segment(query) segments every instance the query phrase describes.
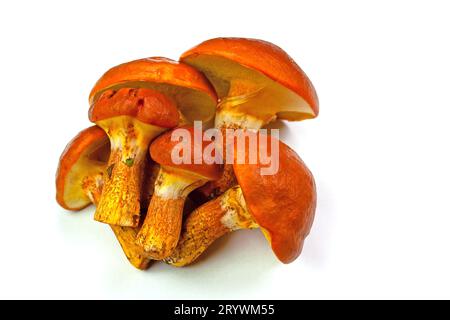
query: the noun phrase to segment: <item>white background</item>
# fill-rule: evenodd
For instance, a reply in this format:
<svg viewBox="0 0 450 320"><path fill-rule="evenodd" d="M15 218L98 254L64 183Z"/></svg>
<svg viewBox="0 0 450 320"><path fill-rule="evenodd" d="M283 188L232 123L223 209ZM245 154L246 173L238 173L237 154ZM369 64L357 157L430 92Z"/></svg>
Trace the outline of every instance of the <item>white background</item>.
<svg viewBox="0 0 450 320"><path fill-rule="evenodd" d="M0 8L0 100L1 105L0 208L0 298L329 298L450 298L450 150L450 7L447 1L230 1L109 1L1 1ZM315 84L320 100L321 114L316 120L285 124L282 136L302 157L317 178L318 204L315 222L300 259L289 265L283 265L276 260L259 231L240 231L219 241L200 262L188 268L178 269L157 262L146 272L137 271L128 264L108 227L92 220L92 208L72 215L58 207L54 199L54 176L59 156L68 141L80 130L90 125L87 116L89 91L99 76L110 67L133 59L150 56L178 57L183 51L204 40L219 36L237 36L258 38L274 42L286 50L301 66Z"/></svg>

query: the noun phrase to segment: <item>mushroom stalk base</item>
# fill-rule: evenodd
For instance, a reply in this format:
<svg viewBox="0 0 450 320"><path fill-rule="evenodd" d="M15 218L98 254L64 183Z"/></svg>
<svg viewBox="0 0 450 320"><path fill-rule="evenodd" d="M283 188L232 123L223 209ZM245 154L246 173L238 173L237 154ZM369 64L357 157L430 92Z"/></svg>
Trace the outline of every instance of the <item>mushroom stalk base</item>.
<svg viewBox="0 0 450 320"><path fill-rule="evenodd" d="M104 128L110 138L111 144L111 152L106 172L103 192L95 214L95 220L112 225L126 226L131 227L137 227L139 223L140 211L140 198L144 165L148 146L152 139L164 130L161 128L144 124L130 117L123 116L100 121L96 124Z"/></svg>
<svg viewBox="0 0 450 320"><path fill-rule="evenodd" d="M137 228L115 226L113 225L110 226L114 233L120 245L128 260L132 265L138 269L143 270L147 269L149 267L151 260L143 249L135 244L136 236L138 232ZM100 199L102 187L97 184L95 179L85 179L85 184L82 186L86 193L95 205L97 205Z"/></svg>
<svg viewBox="0 0 450 320"><path fill-rule="evenodd" d="M192 212L190 216L185 221L180 239L176 248L169 257L164 260L167 263L179 267L185 266L193 262L217 239L230 232L235 230L257 228L259 227L246 208L245 201L243 197L241 188L237 186L227 191L219 197L206 203Z"/></svg>
<svg viewBox="0 0 450 320"><path fill-rule="evenodd" d="M138 228L123 227L110 225L112 229L124 252L127 258L132 265L138 269L143 270L148 269L151 259L145 251L139 246L135 244L136 238L138 232Z"/></svg>
<svg viewBox="0 0 450 320"><path fill-rule="evenodd" d="M207 181L204 178L184 172L173 171L169 171L162 167L155 183L155 189L148 210L146 218L136 240L138 245L142 246L152 259L161 260L169 256L177 245L180 235L184 205L186 198L191 191L202 185Z"/></svg>

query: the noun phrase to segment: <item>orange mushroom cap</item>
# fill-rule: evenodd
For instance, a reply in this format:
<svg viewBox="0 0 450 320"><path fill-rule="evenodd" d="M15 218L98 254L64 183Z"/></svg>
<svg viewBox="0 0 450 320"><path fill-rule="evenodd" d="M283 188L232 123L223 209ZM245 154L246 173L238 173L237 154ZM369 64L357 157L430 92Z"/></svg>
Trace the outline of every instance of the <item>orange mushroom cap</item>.
<svg viewBox="0 0 450 320"><path fill-rule="evenodd" d="M131 116L145 123L165 128L172 128L179 124L179 114L176 106L170 98L163 94L152 89L138 88L123 88L118 90L108 90L103 92L95 103L91 107L89 111L89 119L94 122L117 116Z"/></svg>
<svg viewBox="0 0 450 320"><path fill-rule="evenodd" d="M198 165L195 162L196 155L194 151L196 149L200 151L199 154L203 156L203 152L206 147L215 142L211 141L203 141L203 139L197 141L194 138L194 134L195 128L192 126L184 126L179 128L174 129L163 134L153 141L150 147L150 154L153 160L164 166L191 172L202 176L208 178L208 180L215 180L219 178L221 174L221 166L215 163L209 164L205 163L203 157ZM182 142L176 140L172 142L172 135L175 130L186 130L185 132L190 136L190 148L191 152L190 163L184 163L178 164L173 162L172 156L172 152L176 146ZM202 136L203 132L199 131Z"/></svg>
<svg viewBox="0 0 450 320"><path fill-rule="evenodd" d="M315 182L312 174L297 154L284 143L273 137L259 133L258 139L268 139L267 145L259 145L258 154L271 154L271 142L279 143L279 171L273 175L261 175L260 169L267 165L261 165L259 160L256 164L248 164L248 158L245 164L234 164L233 168L244 196L247 208L270 241L272 249L276 256L284 263L292 262L300 255L304 240L309 233L314 217L316 202Z"/></svg>
<svg viewBox="0 0 450 320"><path fill-rule="evenodd" d="M211 62L205 62L204 57L219 57L236 63L246 68L256 71L290 90L303 99L307 104L307 115L278 115L283 119L296 120L304 118L312 118L317 116L319 112L319 104L317 95L314 87L308 77L293 59L283 50L279 47L271 43L262 40L243 38L214 38L206 41L192 48L181 55L180 60L195 67L204 72L209 79L214 85L220 98L223 98L221 90L217 88L223 86L222 79L216 79L221 76L215 72L221 63L217 61ZM241 71L236 71L236 76L240 77L244 76ZM227 72L231 72L227 66Z"/></svg>
<svg viewBox="0 0 450 320"><path fill-rule="evenodd" d="M150 88L161 92L173 98L181 112L189 119L200 120L208 120L214 116L217 99L215 92L208 80L198 71L188 65L162 57L152 57L133 61L118 65L107 71L97 82L91 91L89 98L90 105L94 104L103 92L109 89L115 89L127 87L134 88Z"/></svg>
<svg viewBox="0 0 450 320"><path fill-rule="evenodd" d="M90 204L91 200L87 196L82 189L82 178L88 175L90 170L99 170L106 165L109 154L109 139L105 132L97 126L92 126L82 131L67 145L60 158L56 176L56 201L64 208L70 210L78 210Z"/></svg>

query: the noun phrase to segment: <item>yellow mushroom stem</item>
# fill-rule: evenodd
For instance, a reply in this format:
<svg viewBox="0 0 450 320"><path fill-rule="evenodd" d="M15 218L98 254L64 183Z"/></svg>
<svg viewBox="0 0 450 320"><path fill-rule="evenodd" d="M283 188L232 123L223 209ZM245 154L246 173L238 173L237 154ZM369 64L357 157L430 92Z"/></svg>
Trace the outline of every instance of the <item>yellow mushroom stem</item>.
<svg viewBox="0 0 450 320"><path fill-rule="evenodd" d="M106 172L103 192L97 207L95 215L95 220L112 225L126 226L131 227L137 227L139 223L140 213L140 197L144 166L149 143L159 134L165 129L156 126L145 124L129 116L120 116L100 121L96 123L107 132L111 142L111 152Z"/></svg>
<svg viewBox="0 0 450 320"><path fill-rule="evenodd" d="M259 81L255 82L252 76L252 80L248 80L236 78L230 81L228 91L217 106L215 121L215 127L220 129L225 128L238 128L253 129L257 130L270 121L274 120L272 116L269 116L260 110L267 100L266 84ZM254 107L258 105L258 109Z"/></svg>
<svg viewBox="0 0 450 320"><path fill-rule="evenodd" d="M146 252L139 246L135 244L137 234L139 229L137 228L125 227L115 226L111 225L111 228L120 244L124 253L131 264L138 269L143 270L148 269L149 265L152 260Z"/></svg>
<svg viewBox="0 0 450 320"><path fill-rule="evenodd" d="M217 239L230 232L241 229L250 229L259 227L247 209L241 188L237 185L227 191L217 198L206 203L192 212L185 221L180 239L176 248L169 257L163 261L174 266L181 267L189 264L193 262Z"/></svg>
<svg viewBox="0 0 450 320"><path fill-rule="evenodd" d="M207 178L185 171L162 166L155 183L155 187L153 195L151 199L146 218L137 237L136 243L141 246L154 260L161 260L170 255L177 245L182 225L183 209L186 199L190 192L206 183Z"/></svg>
<svg viewBox="0 0 450 320"><path fill-rule="evenodd" d="M221 130L224 137L226 137L226 129L249 129L258 130L265 124L271 121L271 119L260 118L256 115L252 115L246 112L240 110L242 106L248 104L263 92L263 88L251 82L237 79L231 81L228 93L226 97L222 99L218 105L215 120L215 127ZM232 165L225 163L222 176L217 180L211 182L209 187L210 197L218 196L233 186L237 184Z"/></svg>
<svg viewBox="0 0 450 320"><path fill-rule="evenodd" d="M138 228L124 227L110 225L110 226L119 242L127 258L132 265L138 269L143 270L148 269L151 259L140 246L135 245L136 236L138 232ZM83 179L83 184L82 186L84 191L95 205L97 205L101 197L103 181L102 173L97 174L99 175L89 176Z"/></svg>
<svg viewBox="0 0 450 320"><path fill-rule="evenodd" d="M225 138L226 129L239 129L258 130L277 118L276 109L277 101L273 101L272 92L277 92L281 90L277 84L264 80L257 75L248 77L252 80L238 79L232 79L229 84L228 92L218 105L215 120L215 127L221 130ZM221 194L236 184L236 180L233 169L231 164L224 164L223 175L217 180L210 182L204 192L210 194L205 196L211 198Z"/></svg>

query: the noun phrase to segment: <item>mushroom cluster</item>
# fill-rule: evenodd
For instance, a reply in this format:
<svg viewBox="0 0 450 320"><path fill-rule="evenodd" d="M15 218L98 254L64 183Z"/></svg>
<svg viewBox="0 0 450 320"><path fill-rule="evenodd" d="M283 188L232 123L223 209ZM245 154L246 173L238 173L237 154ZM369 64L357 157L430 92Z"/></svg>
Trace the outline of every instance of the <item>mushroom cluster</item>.
<svg viewBox="0 0 450 320"><path fill-rule="evenodd" d="M250 228L260 228L276 256L282 263L290 263L298 257L312 225L316 204L316 190L313 176L298 155L288 146L273 136L263 134L260 129L275 119L294 121L315 118L318 114L318 101L314 87L306 75L287 53L273 44L260 40L240 38L217 38L206 41L183 53L178 61L157 57L136 60L113 67L98 80L89 96L89 120L96 125L83 130L67 145L60 158L56 176L56 200L66 210L78 211L91 204L96 206L94 219L110 226L130 263L138 269L147 269L151 261L160 260L174 266L184 266L193 262L218 238L234 230ZM255 161L238 161L239 148L244 149L246 157L252 152L250 144L233 144L232 162L203 161L197 157L204 155L207 150L223 160L228 149L223 141L197 139L194 123L202 123L204 129L211 127L224 134L229 130L241 129L249 139L266 142L257 144L257 155L272 153L271 146L277 145L278 164L276 172L264 175L261 169L267 165L258 155ZM198 150L188 155L188 162L175 161L173 155L179 145L173 138L175 132L182 128L188 137L185 142L191 150Z"/></svg>

